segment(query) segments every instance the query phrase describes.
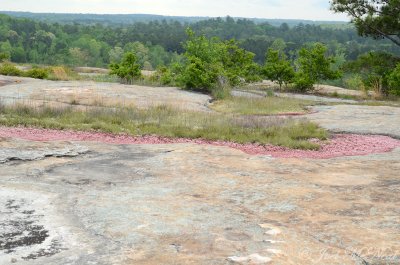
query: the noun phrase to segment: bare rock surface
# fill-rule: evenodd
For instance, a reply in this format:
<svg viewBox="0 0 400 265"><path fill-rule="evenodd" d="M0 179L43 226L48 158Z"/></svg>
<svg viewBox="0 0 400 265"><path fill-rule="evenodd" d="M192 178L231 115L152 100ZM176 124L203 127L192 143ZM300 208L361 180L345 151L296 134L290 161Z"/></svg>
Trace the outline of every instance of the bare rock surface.
<svg viewBox="0 0 400 265"><path fill-rule="evenodd" d="M292 98L317 102L326 103L341 103L350 104L357 103L357 101L356 100L352 100L336 98L326 97L315 95L306 94L288 93L278 92L274 92L274 95L278 97L288 98ZM246 91L242 90L233 90L232 95L237 97L258 98L263 98L267 96L267 94L265 91L255 90L250 90Z"/></svg>
<svg viewBox="0 0 400 265"><path fill-rule="evenodd" d="M381 154L324 159L284 158L248 154L228 147L184 143L131 145L112 143L62 141L55 139L50 142L17 139L14 135L0 138L0 264L44 265L77 264L121 265L140 264L274 264L319 265L400 264L400 148ZM172 104L193 110L207 111L208 97L171 88L154 88L83 82L54 82L0 76L0 98L17 97L39 102L44 98L56 103L77 100L80 104L95 105L96 94L105 105L117 102L145 107L155 104ZM331 131L383 134L399 137L399 108L338 105L313 107L316 113L305 116Z"/></svg>
<svg viewBox="0 0 400 265"><path fill-rule="evenodd" d="M312 108L316 113L306 115L307 118L319 124L326 129L336 132L345 132L367 134L376 134L392 136L396 138L400 138L400 108L385 106L369 106L347 105L337 105L335 106L316 106Z"/></svg>
<svg viewBox="0 0 400 265"><path fill-rule="evenodd" d="M263 156L252 156L231 148L185 144L151 145L122 145L79 142L91 152L72 157L50 157L40 160L2 163L0 173L0 264L94 264L398 264L400 253L400 181L398 173L400 169L400 148L386 154L320 160L302 159L274 159ZM63 145L71 149L70 142L33 142L7 138L0 141L0 148L18 148L29 146L31 150L56 149Z"/></svg>
<svg viewBox="0 0 400 265"><path fill-rule="evenodd" d="M2 143L2 147L0 150L0 164L11 161L28 161L39 160L43 159L47 157L71 157L86 153L88 149L82 146L74 144L58 146L41 144L41 148L36 148L36 145L31 145L21 142L21 144L17 146L13 146L9 147Z"/></svg>
<svg viewBox="0 0 400 265"><path fill-rule="evenodd" d="M279 92L275 94L277 95L275 96L286 98L292 98L317 102L324 103L338 103L353 104L358 103L358 101L349 99L345 99L329 97L325 97L317 95L308 94L304 94L288 93Z"/></svg>
<svg viewBox="0 0 400 265"><path fill-rule="evenodd" d="M148 87L132 85L125 85L113 83L105 83L77 81L58 81L38 80L27 78L0 76L0 83L6 84L0 88L0 100L6 104L20 103L27 104L53 104L57 106L64 104L70 105L97 106L133 106L141 108L146 108L151 106L164 105L174 106L174 108L197 111L209 111L208 105L211 98L205 94L193 93L172 87Z"/></svg>

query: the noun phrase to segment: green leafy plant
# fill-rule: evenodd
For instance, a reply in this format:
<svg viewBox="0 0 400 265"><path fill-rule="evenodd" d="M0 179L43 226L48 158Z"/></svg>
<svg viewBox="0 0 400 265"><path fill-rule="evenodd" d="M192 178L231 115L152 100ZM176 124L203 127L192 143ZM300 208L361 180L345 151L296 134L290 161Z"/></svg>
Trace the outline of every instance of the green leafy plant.
<svg viewBox="0 0 400 265"><path fill-rule="evenodd" d="M17 68L14 64L5 62L7 63L3 63L0 67L0 73L1 75L14 76L20 76L24 73L22 71Z"/></svg>
<svg viewBox="0 0 400 265"><path fill-rule="evenodd" d="M263 73L265 77L272 81L276 81L279 85L281 90L283 84L287 85L292 82L295 76L295 72L289 61L286 58L285 53L270 48L267 53L265 65L263 69Z"/></svg>
<svg viewBox="0 0 400 265"><path fill-rule="evenodd" d="M355 74L346 78L344 81L346 88L354 90L364 90L364 85L362 76L359 74Z"/></svg>
<svg viewBox="0 0 400 265"><path fill-rule="evenodd" d="M364 84L367 89L371 89L375 91L378 95L386 96L390 93L389 89L388 78L389 75L400 61L400 59L390 54L383 52L369 52L358 57L357 60L348 63L344 66L344 70L348 72L352 72L361 75Z"/></svg>
<svg viewBox="0 0 400 265"><path fill-rule="evenodd" d="M10 54L4 52L0 52L0 62L2 62L10 60Z"/></svg>
<svg viewBox="0 0 400 265"><path fill-rule="evenodd" d="M129 52L124 55L124 56L121 62L119 63L114 63L110 65L110 75L116 75L120 78L126 83L132 83L133 80L136 80L142 77L140 65L137 62L137 58L134 52Z"/></svg>
<svg viewBox="0 0 400 265"><path fill-rule="evenodd" d="M397 66L389 76L388 78L389 86L389 90L390 94L398 96L400 96L400 62Z"/></svg>
<svg viewBox="0 0 400 265"><path fill-rule="evenodd" d="M335 61L333 56L327 56L327 47L320 43L314 43L313 45L300 49L298 53L298 57L296 62L298 67L298 71L297 75L295 79L295 88L302 90L312 89L314 84L322 80L332 79L336 79L341 76L341 72L337 70L333 70L333 65Z"/></svg>
<svg viewBox="0 0 400 265"><path fill-rule="evenodd" d="M308 75L302 72L300 72L296 74L294 80L295 89L299 91L304 92L311 90L313 90L314 84L315 84L315 80L311 79L312 78Z"/></svg>
<svg viewBox="0 0 400 265"><path fill-rule="evenodd" d="M217 89L227 90L230 87L236 86L243 82L251 80L259 80L258 74L259 70L258 66L253 62L254 54L240 48L237 42L233 40L226 41L224 42L217 38L208 38L204 35L196 36L192 29L187 29L188 40L184 45L185 51L184 55L186 59L177 79L178 82L183 88L215 93Z"/></svg>
<svg viewBox="0 0 400 265"><path fill-rule="evenodd" d="M49 77L49 71L48 69L40 68L32 68L24 73L24 76L39 79L48 79Z"/></svg>

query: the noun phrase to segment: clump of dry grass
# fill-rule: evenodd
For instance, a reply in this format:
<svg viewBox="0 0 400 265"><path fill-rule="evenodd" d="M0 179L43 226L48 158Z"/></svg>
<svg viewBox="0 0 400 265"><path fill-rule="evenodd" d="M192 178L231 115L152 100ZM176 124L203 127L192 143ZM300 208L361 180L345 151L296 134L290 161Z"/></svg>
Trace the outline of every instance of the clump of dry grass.
<svg viewBox="0 0 400 265"><path fill-rule="evenodd" d="M67 67L63 66L56 66L50 68L50 73L48 79L53 80L62 81L79 80L80 78L78 74L71 69Z"/></svg>

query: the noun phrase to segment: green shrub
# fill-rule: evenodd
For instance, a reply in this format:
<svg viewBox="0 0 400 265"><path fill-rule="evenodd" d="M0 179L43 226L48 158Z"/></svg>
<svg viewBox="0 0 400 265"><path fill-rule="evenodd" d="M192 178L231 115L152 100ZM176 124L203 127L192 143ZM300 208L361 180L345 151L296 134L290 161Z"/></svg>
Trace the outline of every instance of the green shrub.
<svg viewBox="0 0 400 265"><path fill-rule="evenodd" d="M0 67L0 73L1 75L12 76L21 76L23 72L16 67L12 64L10 63L3 63Z"/></svg>
<svg viewBox="0 0 400 265"><path fill-rule="evenodd" d="M397 65L397 66L389 76L388 78L389 86L389 92L391 95L400 96L400 64Z"/></svg>
<svg viewBox="0 0 400 265"><path fill-rule="evenodd" d="M244 82L260 80L259 74L260 70L253 60L254 54L239 47L239 45L235 40L223 41L218 38L208 38L204 35L196 36L192 30L187 29L188 39L184 45L185 53L184 52L185 59L184 66L178 74L177 79L177 84L187 89L216 93L212 91L221 87L232 87L237 86Z"/></svg>
<svg viewBox="0 0 400 265"><path fill-rule="evenodd" d="M173 74L170 68L169 68L165 66L162 66L158 68L155 74L150 77L151 81L158 82L162 85L169 85L173 84L174 81Z"/></svg>
<svg viewBox="0 0 400 265"><path fill-rule="evenodd" d="M49 73L48 69L40 68L34 68L29 70L24 73L24 76L33 78L38 79L48 79L49 75Z"/></svg>
<svg viewBox="0 0 400 265"><path fill-rule="evenodd" d="M349 72L360 74L363 80L363 82L366 88L374 90L377 94L381 96L385 96L390 93L389 88L389 81L388 79L389 75L400 61L400 59L393 55L383 52L370 52L359 56L356 61L348 62L344 67L344 71Z"/></svg>
<svg viewBox="0 0 400 265"><path fill-rule="evenodd" d="M313 84L320 82L322 80L331 80L340 78L342 74L340 71L334 69L333 64L334 66L335 60L333 56L327 56L327 48L324 44L320 43L316 43L304 47L298 51L298 57L296 61L299 71L295 79L295 88L301 91L312 90L313 88Z"/></svg>
<svg viewBox="0 0 400 265"><path fill-rule="evenodd" d="M278 50L273 50L275 49L270 48L267 53L265 67L264 65L263 72L264 76L270 80L279 84L280 90L283 84L288 84L292 82L294 77L295 77L295 73L294 69L291 64L287 59L286 55Z"/></svg>
<svg viewBox="0 0 400 265"><path fill-rule="evenodd" d="M0 54L0 62L2 62L10 60L10 55L8 53L2 52Z"/></svg>
<svg viewBox="0 0 400 265"><path fill-rule="evenodd" d="M294 81L294 86L295 90L302 92L305 92L313 89L313 88L315 81L310 78L309 75L300 72L296 74Z"/></svg>
<svg viewBox="0 0 400 265"><path fill-rule="evenodd" d="M344 81L346 88L354 90L364 90L364 85L362 76L359 74L355 74L351 76L346 78Z"/></svg>
<svg viewBox="0 0 400 265"><path fill-rule="evenodd" d="M139 79L142 77L140 64L136 63L138 62L137 55L133 52L129 52L124 55L124 56L121 62L119 63L114 63L110 65L110 75L116 75L120 78L126 83L132 83L134 79L135 80Z"/></svg>

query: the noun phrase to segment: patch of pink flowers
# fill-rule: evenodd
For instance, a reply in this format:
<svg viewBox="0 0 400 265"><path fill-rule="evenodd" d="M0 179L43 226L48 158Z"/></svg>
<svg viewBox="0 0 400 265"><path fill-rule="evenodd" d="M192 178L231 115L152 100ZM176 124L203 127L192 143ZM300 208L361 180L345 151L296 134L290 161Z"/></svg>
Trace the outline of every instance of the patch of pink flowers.
<svg viewBox="0 0 400 265"><path fill-rule="evenodd" d="M7 138L18 138L36 141L82 141L99 142L113 144L160 144L191 143L204 145L223 146L238 149L248 154L255 155L268 155L279 158L302 158L323 159L346 156L356 156L389 152L396 148L400 148L400 141L387 136L371 135L341 134L336 134L328 141L320 142L321 147L319 151L305 150L296 150L283 147L270 145L246 144L241 144L223 141L213 141L198 139L170 138L155 136L132 136L121 134L114 134L95 132L66 131L58 130L29 128L19 127L15 128L5 127L0 127L0 137Z"/></svg>

